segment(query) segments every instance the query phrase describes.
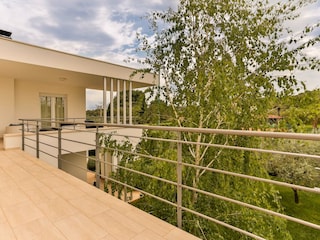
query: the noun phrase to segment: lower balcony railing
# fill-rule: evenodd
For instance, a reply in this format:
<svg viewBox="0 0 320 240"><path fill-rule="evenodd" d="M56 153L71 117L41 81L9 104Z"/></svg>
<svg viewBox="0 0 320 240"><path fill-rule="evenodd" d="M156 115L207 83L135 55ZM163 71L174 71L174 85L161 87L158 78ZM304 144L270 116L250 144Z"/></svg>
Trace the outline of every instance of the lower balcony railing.
<svg viewBox="0 0 320 240"><path fill-rule="evenodd" d="M192 229L205 239L213 228L220 237L224 234L236 234L242 238L268 239L273 235L276 240L277 231L287 230L285 226L292 223L296 226L309 228L320 235L319 216L315 213L317 221L288 214L282 205L281 192L292 191L292 206L299 206L299 194L305 192L319 200L320 166L320 135L277 132L188 128L134 125L124 125L69 122L54 122L55 128L48 131L41 131L42 120L22 119L22 149L75 175L87 176L87 171L95 174L95 186L137 206L143 205L150 212L186 230ZM132 193L138 193L138 198L132 201Z"/></svg>

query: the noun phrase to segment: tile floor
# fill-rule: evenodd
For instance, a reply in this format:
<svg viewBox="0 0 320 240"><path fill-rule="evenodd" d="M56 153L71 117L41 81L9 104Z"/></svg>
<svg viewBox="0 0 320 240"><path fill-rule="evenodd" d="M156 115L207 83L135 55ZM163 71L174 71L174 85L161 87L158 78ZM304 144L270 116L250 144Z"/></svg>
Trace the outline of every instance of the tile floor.
<svg viewBox="0 0 320 240"><path fill-rule="evenodd" d="M189 240L197 238L126 203L117 199L74 177L35 158L20 150L0 150L0 239L11 240L27 240L44 239L48 240L65 239L80 240L84 239L105 240L143 240L178 239Z"/></svg>

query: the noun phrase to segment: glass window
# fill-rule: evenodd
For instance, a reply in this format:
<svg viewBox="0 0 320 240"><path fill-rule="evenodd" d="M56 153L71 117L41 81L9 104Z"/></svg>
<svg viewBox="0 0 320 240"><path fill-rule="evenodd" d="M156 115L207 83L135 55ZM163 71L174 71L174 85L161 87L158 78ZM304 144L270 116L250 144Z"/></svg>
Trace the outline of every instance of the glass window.
<svg viewBox="0 0 320 240"><path fill-rule="evenodd" d="M57 96L48 96L42 95L41 97L40 95L41 109L41 119L44 120L48 120L48 121L47 123L46 121L42 122L41 127L43 128L52 127L56 125L54 124L52 125L49 121L63 121L65 120L65 97Z"/></svg>

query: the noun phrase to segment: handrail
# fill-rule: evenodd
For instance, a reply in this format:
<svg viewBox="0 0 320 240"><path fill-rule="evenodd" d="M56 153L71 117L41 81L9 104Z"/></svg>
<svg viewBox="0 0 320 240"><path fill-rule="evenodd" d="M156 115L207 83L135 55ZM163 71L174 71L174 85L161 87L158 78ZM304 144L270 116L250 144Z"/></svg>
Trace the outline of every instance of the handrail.
<svg viewBox="0 0 320 240"><path fill-rule="evenodd" d="M314 229L320 230L320 225L280 213L231 198L192 187L184 184L182 172L185 167L203 170L258 182L292 188L317 194L320 194L319 189L299 185L261 177L248 175L215 168L208 166L201 166L183 162L182 149L183 145L195 145L223 149L228 149L261 153L298 157L305 157L313 159L320 159L319 155L295 152L291 152L253 147L236 146L201 142L201 143L189 141L182 139L181 133L196 133L217 135L240 136L266 138L279 138L297 140L320 141L320 135L314 134L305 134L297 133L252 131L242 130L215 129L199 128L189 128L162 126L154 126L142 125L81 122L74 118L71 122L65 121L48 121L56 126L56 131L48 132L42 132L38 130L42 122L48 122L47 120L33 119L20 119L22 122L22 148L32 148L31 144L35 144L36 156L39 158L44 158L43 153L53 158L54 155L39 148L48 147L56 148L56 158L59 162L64 161L63 154L68 153L72 153L72 150L67 150L65 146L68 142L74 145L95 149L96 155L95 159L96 171L96 186L100 187L101 178L121 185L125 188L138 191L144 194L174 206L177 210L177 226L183 229L182 215L182 211L188 212L228 228L255 239L265 239L260 236L256 235L249 231L237 227L205 215L183 206L183 201L182 194L183 190L188 190L196 192L225 201L229 202L273 216L278 217L304 225ZM155 176L107 161L101 158L101 152L118 152L125 154L130 154L136 157L148 158L154 161L163 161L175 165L177 178L175 181ZM104 146L99 144L101 135L111 136L115 138L122 138L126 137L137 141L144 140L162 141L176 144L177 148L177 154L176 159L171 159L115 148ZM121 182L113 177L99 172L102 165L106 166L110 169L115 168L157 180L175 186L177 193L176 202L168 202L168 200L130 185L126 182ZM146 137L114 132L123 129L134 129L175 132L177 139L168 139L152 137ZM80 138L69 138L67 134L91 134L91 142ZM30 125L36 128L33 136L24 134L30 129ZM64 129L61 125L69 123L79 127ZM50 139L56 139L56 145L52 143L45 143ZM92 128L86 129L87 125ZM123 200L127 201L126 195ZM74 163L72 167L77 167Z"/></svg>

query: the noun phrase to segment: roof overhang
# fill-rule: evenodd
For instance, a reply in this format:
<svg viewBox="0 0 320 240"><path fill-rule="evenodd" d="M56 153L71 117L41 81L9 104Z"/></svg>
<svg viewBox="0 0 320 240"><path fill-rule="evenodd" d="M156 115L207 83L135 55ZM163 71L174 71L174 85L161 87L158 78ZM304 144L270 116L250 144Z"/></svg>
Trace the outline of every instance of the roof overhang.
<svg viewBox="0 0 320 240"><path fill-rule="evenodd" d="M133 88L139 88L151 86L157 84L156 76L152 74L148 74L138 73L132 76L137 69L127 67L106 62L57 51L28 44L15 41L10 39L0 38L0 76L14 79L40 81L44 82L60 84L65 84L93 89L104 89L103 78L116 79L132 81ZM107 84L107 91L110 87L110 84Z"/></svg>

